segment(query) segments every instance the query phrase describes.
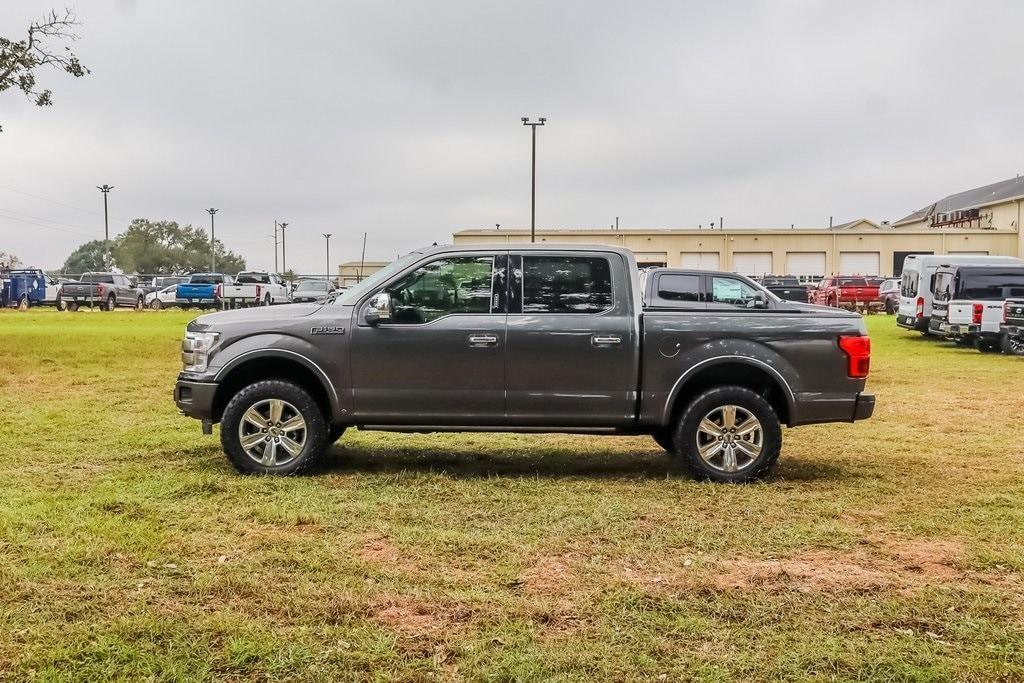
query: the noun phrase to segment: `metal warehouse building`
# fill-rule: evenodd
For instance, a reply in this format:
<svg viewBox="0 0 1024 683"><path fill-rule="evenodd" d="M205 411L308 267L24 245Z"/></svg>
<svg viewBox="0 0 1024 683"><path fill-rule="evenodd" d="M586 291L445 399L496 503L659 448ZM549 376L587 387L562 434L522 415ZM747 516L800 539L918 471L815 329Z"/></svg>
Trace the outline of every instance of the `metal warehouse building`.
<svg viewBox="0 0 1024 683"><path fill-rule="evenodd" d="M537 228L537 242L604 244L627 247L635 253L639 264L729 270L749 275L774 274L817 276L832 274L898 275L907 254L986 254L1024 257L1024 234L1020 229L1024 196L1024 178L1016 178L951 195L896 221L879 224L864 218L827 228L630 229L626 230ZM500 229L466 229L453 234L454 244L519 243L529 240L529 229Z"/></svg>

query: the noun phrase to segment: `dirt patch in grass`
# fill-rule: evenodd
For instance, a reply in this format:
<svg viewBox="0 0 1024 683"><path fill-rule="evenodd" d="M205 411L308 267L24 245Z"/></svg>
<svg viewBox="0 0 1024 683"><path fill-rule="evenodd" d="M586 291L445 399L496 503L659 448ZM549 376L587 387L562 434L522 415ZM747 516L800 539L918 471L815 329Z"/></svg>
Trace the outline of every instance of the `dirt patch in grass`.
<svg viewBox="0 0 1024 683"><path fill-rule="evenodd" d="M434 639L466 625L473 620L473 611L464 605L452 605L440 604L411 596L397 595L389 595L374 600L370 603L369 610L371 618L401 636L418 639L423 638Z"/></svg>
<svg viewBox="0 0 1024 683"><path fill-rule="evenodd" d="M402 555L398 548L385 536L378 534L373 534L363 541L358 550L359 557L368 563L386 568L395 568L407 572L414 571L418 568L411 559Z"/></svg>
<svg viewBox="0 0 1024 683"><path fill-rule="evenodd" d="M718 589L779 589L787 587L803 592L822 591L897 589L913 588L921 585L956 581L965 575L955 566L963 556L963 545L955 540L937 540L920 539L899 543L888 541L883 545L881 554L870 554L864 551L839 552L810 551L789 558L771 559L737 557L721 562L711 584Z"/></svg>
<svg viewBox="0 0 1024 683"><path fill-rule="evenodd" d="M575 569L579 562L579 558L572 554L567 553L560 555L548 555L542 556L520 577L520 582L526 591L533 594L546 595L560 593L566 585L575 575Z"/></svg>

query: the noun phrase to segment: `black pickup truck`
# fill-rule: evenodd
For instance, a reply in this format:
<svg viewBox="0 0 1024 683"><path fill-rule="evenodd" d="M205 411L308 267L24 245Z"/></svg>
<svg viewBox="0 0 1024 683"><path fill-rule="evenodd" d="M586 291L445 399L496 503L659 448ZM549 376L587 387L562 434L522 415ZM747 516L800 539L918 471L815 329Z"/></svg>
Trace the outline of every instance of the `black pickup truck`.
<svg viewBox="0 0 1024 683"><path fill-rule="evenodd" d="M183 365L173 394L180 411L201 421L205 434L219 421L221 443L232 464L242 472L289 474L306 470L347 427L411 432L470 431L573 432L600 434L648 434L699 477L719 481L744 481L766 474L781 453L781 426L866 419L873 413L874 397L864 393L871 346L861 316L840 310L779 300L742 276L703 271L678 280L671 271L647 273L647 283L659 295L643 305L635 258L628 250L601 246L487 245L436 247L410 253L325 304L300 304L207 314L188 324L182 348Z"/></svg>
<svg viewBox="0 0 1024 683"><path fill-rule="evenodd" d="M1003 319L1000 325L1000 336L1001 348L1004 353L1020 356L1024 354L1024 298L1007 299L1003 306Z"/></svg>

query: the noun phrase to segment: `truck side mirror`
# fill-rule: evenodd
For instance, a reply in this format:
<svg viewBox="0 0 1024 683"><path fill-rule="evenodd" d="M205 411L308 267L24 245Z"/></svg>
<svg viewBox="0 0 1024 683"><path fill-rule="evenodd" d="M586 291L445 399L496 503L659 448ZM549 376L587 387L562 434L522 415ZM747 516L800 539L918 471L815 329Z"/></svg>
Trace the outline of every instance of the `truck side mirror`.
<svg viewBox="0 0 1024 683"><path fill-rule="evenodd" d="M375 326L381 323L391 322L392 313L391 296L386 292L380 292L370 299L367 305L364 318L369 325Z"/></svg>
<svg viewBox="0 0 1024 683"><path fill-rule="evenodd" d="M768 309L768 300L764 292L757 291L747 304L747 308L758 309Z"/></svg>

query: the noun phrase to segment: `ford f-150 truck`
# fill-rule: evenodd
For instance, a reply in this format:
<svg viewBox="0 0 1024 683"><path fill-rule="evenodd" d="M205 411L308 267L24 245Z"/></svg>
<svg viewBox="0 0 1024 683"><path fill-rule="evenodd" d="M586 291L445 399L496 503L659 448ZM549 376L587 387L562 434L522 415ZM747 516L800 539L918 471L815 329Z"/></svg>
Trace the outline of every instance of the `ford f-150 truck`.
<svg viewBox="0 0 1024 683"><path fill-rule="evenodd" d="M195 306L218 306L220 302L220 289L225 284L231 284L232 280L231 276L220 273L195 273L190 275L187 281L177 285L176 294L176 299L184 305Z"/></svg>
<svg viewBox="0 0 1024 683"><path fill-rule="evenodd" d="M999 351L1001 346L1001 324L1004 312L1004 303L1007 299L1024 295L1024 264L1000 265L959 265L941 266L936 269L933 296L934 302L930 326L933 331L961 345L972 345L984 352Z"/></svg>
<svg viewBox="0 0 1024 683"><path fill-rule="evenodd" d="M232 307L259 305L267 305L289 303L288 288L280 276L274 273L249 271L239 273L232 283L225 283L221 288L219 296L227 307Z"/></svg>
<svg viewBox="0 0 1024 683"><path fill-rule="evenodd" d="M658 296L654 305L643 306L634 255L620 248L542 245L437 246L409 254L325 303L244 309L204 315L188 323L182 347L183 368L173 394L180 411L201 421L205 434L219 421L221 443L230 462L243 473L288 474L304 471L349 427L410 432L465 431L574 432L602 434L648 434L699 477L719 481L745 481L768 473L781 450L781 426L858 420L871 416L875 398L864 391L871 345L862 318L845 311L779 300L742 276L702 271L676 283L669 273L647 275Z"/></svg>
<svg viewBox="0 0 1024 683"><path fill-rule="evenodd" d="M1020 356L1024 354L1024 297L1005 300L1003 307L1003 319L1000 325L1000 344L1004 353Z"/></svg>
<svg viewBox="0 0 1024 683"><path fill-rule="evenodd" d="M61 299L67 309L73 311L86 304L90 306L97 304L105 311L113 311L117 306L142 309L144 297L140 289L125 275L117 273L86 272L78 280L66 283L62 286Z"/></svg>
<svg viewBox="0 0 1024 683"><path fill-rule="evenodd" d="M861 276L829 276L821 280L816 288L809 290L808 300L812 303L851 310L880 310L882 305L878 298L878 286L882 282L882 278L868 278Z"/></svg>

